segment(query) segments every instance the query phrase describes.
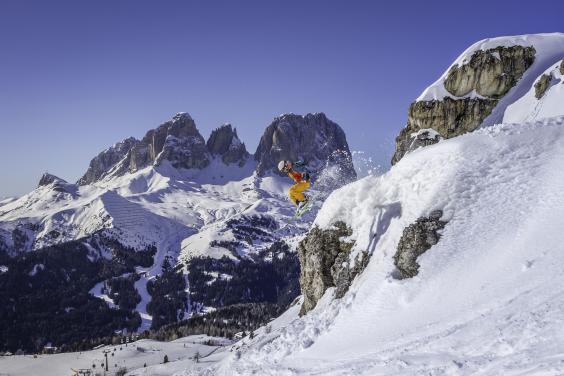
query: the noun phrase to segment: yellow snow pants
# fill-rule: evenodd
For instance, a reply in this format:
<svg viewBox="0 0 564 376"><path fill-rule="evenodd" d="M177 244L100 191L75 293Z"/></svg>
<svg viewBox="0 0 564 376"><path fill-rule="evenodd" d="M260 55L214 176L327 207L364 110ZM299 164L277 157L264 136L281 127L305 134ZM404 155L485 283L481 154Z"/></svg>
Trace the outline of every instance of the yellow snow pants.
<svg viewBox="0 0 564 376"><path fill-rule="evenodd" d="M302 181L300 182L295 184L290 187L289 192L289 197L297 206L300 201L304 201L305 197L303 193L306 189L310 188L310 182L308 181Z"/></svg>

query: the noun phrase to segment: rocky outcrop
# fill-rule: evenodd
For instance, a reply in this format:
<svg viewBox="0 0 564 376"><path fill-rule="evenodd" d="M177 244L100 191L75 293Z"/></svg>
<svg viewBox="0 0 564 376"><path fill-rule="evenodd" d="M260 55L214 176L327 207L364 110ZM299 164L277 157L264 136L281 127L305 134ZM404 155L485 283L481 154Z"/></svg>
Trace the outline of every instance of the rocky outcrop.
<svg viewBox="0 0 564 376"><path fill-rule="evenodd" d="M561 75L564 75L564 60L562 60L560 65L559 70Z"/></svg>
<svg viewBox="0 0 564 376"><path fill-rule="evenodd" d="M341 238L350 236L353 231L342 222L336 222L332 229L323 230L317 227L313 227L304 240L300 242L298 249L299 258L301 267L300 284L304 300L300 313L302 315L312 310L328 288L335 287L335 298L341 298L349 288L353 280L367 265L369 257L365 252L359 253L355 259L351 261L351 250L354 243L345 241Z"/></svg>
<svg viewBox="0 0 564 376"><path fill-rule="evenodd" d="M540 78L534 85L535 92L535 96L538 100L539 99L543 96L550 86L552 81L552 75L550 74L543 74Z"/></svg>
<svg viewBox="0 0 564 376"><path fill-rule="evenodd" d="M44 187L49 186L52 191L60 193L69 194L75 197L78 191L78 187L74 184L69 183L63 179L48 173L44 173L40 179L38 187Z"/></svg>
<svg viewBox="0 0 564 376"><path fill-rule="evenodd" d="M38 187L45 186L57 182L64 183L68 183L63 179L59 178L56 176L48 173L44 173L40 179L39 184L38 182Z"/></svg>
<svg viewBox="0 0 564 376"><path fill-rule="evenodd" d="M140 142L136 139L132 137L114 145L108 149L102 152L92 159L86 172L78 181L77 184L82 185L87 185L99 180L118 163L125 158L125 157L134 146Z"/></svg>
<svg viewBox="0 0 564 376"><path fill-rule="evenodd" d="M456 64L449 71L445 80L444 85L448 92L457 97L462 97L468 94L474 89L480 96L496 99L503 97L517 82L528 68L533 64L536 52L534 47L513 46L507 47L500 46L492 49L476 51L471 57L469 61L461 65Z"/></svg>
<svg viewBox="0 0 564 376"><path fill-rule="evenodd" d="M341 158L342 154L350 156L350 152L345 134L339 125L330 120L322 113L302 115L287 114L278 117L266 128L255 153L255 158L258 162L257 171L259 175L263 175L269 171L277 171L276 167L279 161L287 159L294 160L303 159L314 168L321 168L328 164L339 163L348 158ZM349 161L344 161L343 171L347 173L352 181L357 177L349 157Z"/></svg>
<svg viewBox="0 0 564 376"><path fill-rule="evenodd" d="M241 166L245 163L249 155L244 144L240 140L235 129L230 124L226 124L212 131L206 145L209 152L214 156L220 156L222 160L225 164L237 164Z"/></svg>
<svg viewBox="0 0 564 376"><path fill-rule="evenodd" d="M534 62L536 50L532 47L514 46L506 47L500 46L495 48L486 50L479 50L473 53L471 57L461 65L456 64L449 70L444 81L444 87L453 97L447 96L440 100L426 100L413 102L409 108L407 125L400 133L396 139L396 150L392 159L392 164L396 163L408 152L414 150L418 147L434 143L427 140L420 142L414 137L422 129L434 129L443 139L454 137L476 130L491 113L500 99L515 85L525 72ZM478 96L464 97L475 92Z"/></svg>
<svg viewBox="0 0 564 376"><path fill-rule="evenodd" d="M411 278L418 274L419 265L416 259L438 242L441 236L438 231L443 229L447 222L439 220L443 214L442 210L437 210L430 213L429 217L421 217L414 223L405 228L398 244L396 252L394 256L394 262L399 273L399 278Z"/></svg>
<svg viewBox="0 0 564 376"><path fill-rule="evenodd" d="M454 99L446 97L442 100L424 101L417 101L412 103L408 112L408 124L400 133L396 139L396 151L392 159L392 164L396 163L409 151L414 150L413 143L416 134L422 129L434 129L441 137L446 139L464 134L477 129L484 119L490 114L497 103L497 100L476 98Z"/></svg>

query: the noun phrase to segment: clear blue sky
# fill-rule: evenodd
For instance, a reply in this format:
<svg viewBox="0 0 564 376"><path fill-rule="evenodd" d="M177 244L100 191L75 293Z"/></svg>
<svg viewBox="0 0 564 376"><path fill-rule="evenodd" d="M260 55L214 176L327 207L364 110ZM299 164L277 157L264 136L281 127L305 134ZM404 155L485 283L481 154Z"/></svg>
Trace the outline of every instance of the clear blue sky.
<svg viewBox="0 0 564 376"><path fill-rule="evenodd" d="M48 171L73 182L85 171L91 158L110 145L129 136L142 137L146 131L169 119L176 112L189 111L206 139L214 127L229 121L238 128L241 137L253 153L264 128L280 113L324 112L345 129L352 149L365 150L387 165L393 149L393 138L405 123L407 106L424 88L438 77L456 56L470 44L482 38L504 35L543 32L564 31L564 1L355 1L45 1L1 0L0 10L0 197L22 194L34 188L42 172Z"/></svg>

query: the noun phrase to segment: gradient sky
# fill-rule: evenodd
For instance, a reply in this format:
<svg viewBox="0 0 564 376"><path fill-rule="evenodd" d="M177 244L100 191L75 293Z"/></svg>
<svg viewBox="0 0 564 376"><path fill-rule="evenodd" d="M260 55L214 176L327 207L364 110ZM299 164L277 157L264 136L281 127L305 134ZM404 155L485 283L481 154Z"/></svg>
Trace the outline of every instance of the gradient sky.
<svg viewBox="0 0 564 376"><path fill-rule="evenodd" d="M263 130L279 113L324 112L345 129L351 149L365 151L387 166L393 150L393 138L405 123L408 104L428 85L433 82L464 49L477 40L495 36L543 32L564 31L564 1L360 1L45 1L1 0L0 8L0 197L22 194L33 189L44 170L74 182L84 173L91 158L110 145L129 136L142 137L146 131L169 119L178 111L189 112L206 139L212 129L226 122L234 124L250 152L254 152Z"/></svg>

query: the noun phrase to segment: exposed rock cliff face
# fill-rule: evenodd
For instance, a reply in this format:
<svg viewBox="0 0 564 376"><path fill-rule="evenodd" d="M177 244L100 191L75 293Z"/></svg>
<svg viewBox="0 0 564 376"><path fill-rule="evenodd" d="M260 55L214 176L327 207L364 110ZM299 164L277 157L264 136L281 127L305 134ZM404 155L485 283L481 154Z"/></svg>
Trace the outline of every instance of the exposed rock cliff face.
<svg viewBox="0 0 564 376"><path fill-rule="evenodd" d="M369 258L368 253L360 253L350 266L350 254L353 243L344 241L340 238L350 236L353 231L342 222L336 222L333 229L322 230L316 226L312 228L305 239L300 244L298 250L301 268L300 283L304 301L300 313L302 315L313 309L326 290L330 287L336 287L335 294L336 299L342 297L349 288L353 280L367 265Z"/></svg>
<svg viewBox="0 0 564 376"><path fill-rule="evenodd" d="M266 129L255 152L255 158L258 162L257 171L259 175L263 175L268 171L272 170L277 171L276 166L280 160L288 159L294 161L302 158L308 162L310 166L316 168L332 162L332 156L336 153L350 154L345 134L339 125L330 120L322 113L302 115L287 114L277 117ZM351 181L357 177L351 162L344 162L349 164L344 170L350 173Z"/></svg>
<svg viewBox="0 0 564 376"><path fill-rule="evenodd" d="M240 140L235 129L230 124L226 124L212 131L212 132L207 142L208 151L213 155L221 157L222 161L226 164L234 164L243 165L247 159L249 155L244 144Z"/></svg>
<svg viewBox="0 0 564 376"><path fill-rule="evenodd" d="M531 47L516 46L506 47L499 47L483 51L481 50L475 52L467 63L460 66L455 64L450 70L444 84L449 93L455 96L460 97L464 96L475 90L479 95L490 98L498 99L504 96L516 83L522 76L525 71L533 64L535 56L535 49Z"/></svg>
<svg viewBox="0 0 564 376"><path fill-rule="evenodd" d="M87 185L99 180L118 163L122 160L135 145L140 142L136 139L132 137L118 143L106 150L102 152L92 159L86 173L79 180L76 184L83 185Z"/></svg>
<svg viewBox="0 0 564 376"><path fill-rule="evenodd" d="M534 86L535 92L535 98L540 99L545 93L550 86L552 81L552 75L548 74L543 74L540 78L535 84Z"/></svg>
<svg viewBox="0 0 564 376"><path fill-rule="evenodd" d="M141 141L131 138L126 139L101 153L91 161L89 169L78 183L82 185L90 184L103 178L108 175L119 176L138 170L153 164L157 166L168 160L175 168L195 168L200 169L205 167L209 164L210 156L207 150L205 141L197 129L194 120L186 113L179 113L169 121L152 130L148 131Z"/></svg>
<svg viewBox="0 0 564 376"><path fill-rule="evenodd" d="M426 101L417 101L412 103L408 112L408 124L400 133L396 139L396 151L392 160L392 164L396 163L409 151L414 150L412 146L416 133L422 129L433 129L443 138L451 138L477 129L481 123L491 112L497 103L497 100L476 98L454 99L446 97L442 100Z"/></svg>
<svg viewBox="0 0 564 376"><path fill-rule="evenodd" d="M499 101L517 82L534 62L536 50L532 47L515 46L507 47L500 46L495 48L475 51L464 64L452 66L443 82L445 90L455 98L446 96L442 99L414 101L409 107L407 125L400 133L396 139L396 150L392 159L392 164L396 163L408 152L416 148L415 134L422 129L432 129L436 131L444 138L454 137L477 129L480 125L493 110ZM480 96L464 97L474 93ZM427 143L418 143L423 147Z"/></svg>
<svg viewBox="0 0 564 376"><path fill-rule="evenodd" d="M197 129L194 120L186 113L179 113L173 117L173 119L163 124L157 128L148 132L138 145L135 146L129 156L129 170L133 172L154 163L156 166L162 164L165 160L170 162L175 168L203 168L209 164L209 155L206 148L204 139Z"/></svg>
<svg viewBox="0 0 564 376"><path fill-rule="evenodd" d="M443 214L442 210L437 210L430 213L429 217L421 217L416 222L405 228L398 244L397 250L394 256L394 262L399 272L399 278L411 278L418 274L419 265L416 259L438 242L440 238L438 231L444 228L447 222L439 220Z"/></svg>
<svg viewBox="0 0 564 376"><path fill-rule="evenodd" d="M564 60L562 60L560 66L560 68L559 69L561 74L564 75Z"/></svg>

